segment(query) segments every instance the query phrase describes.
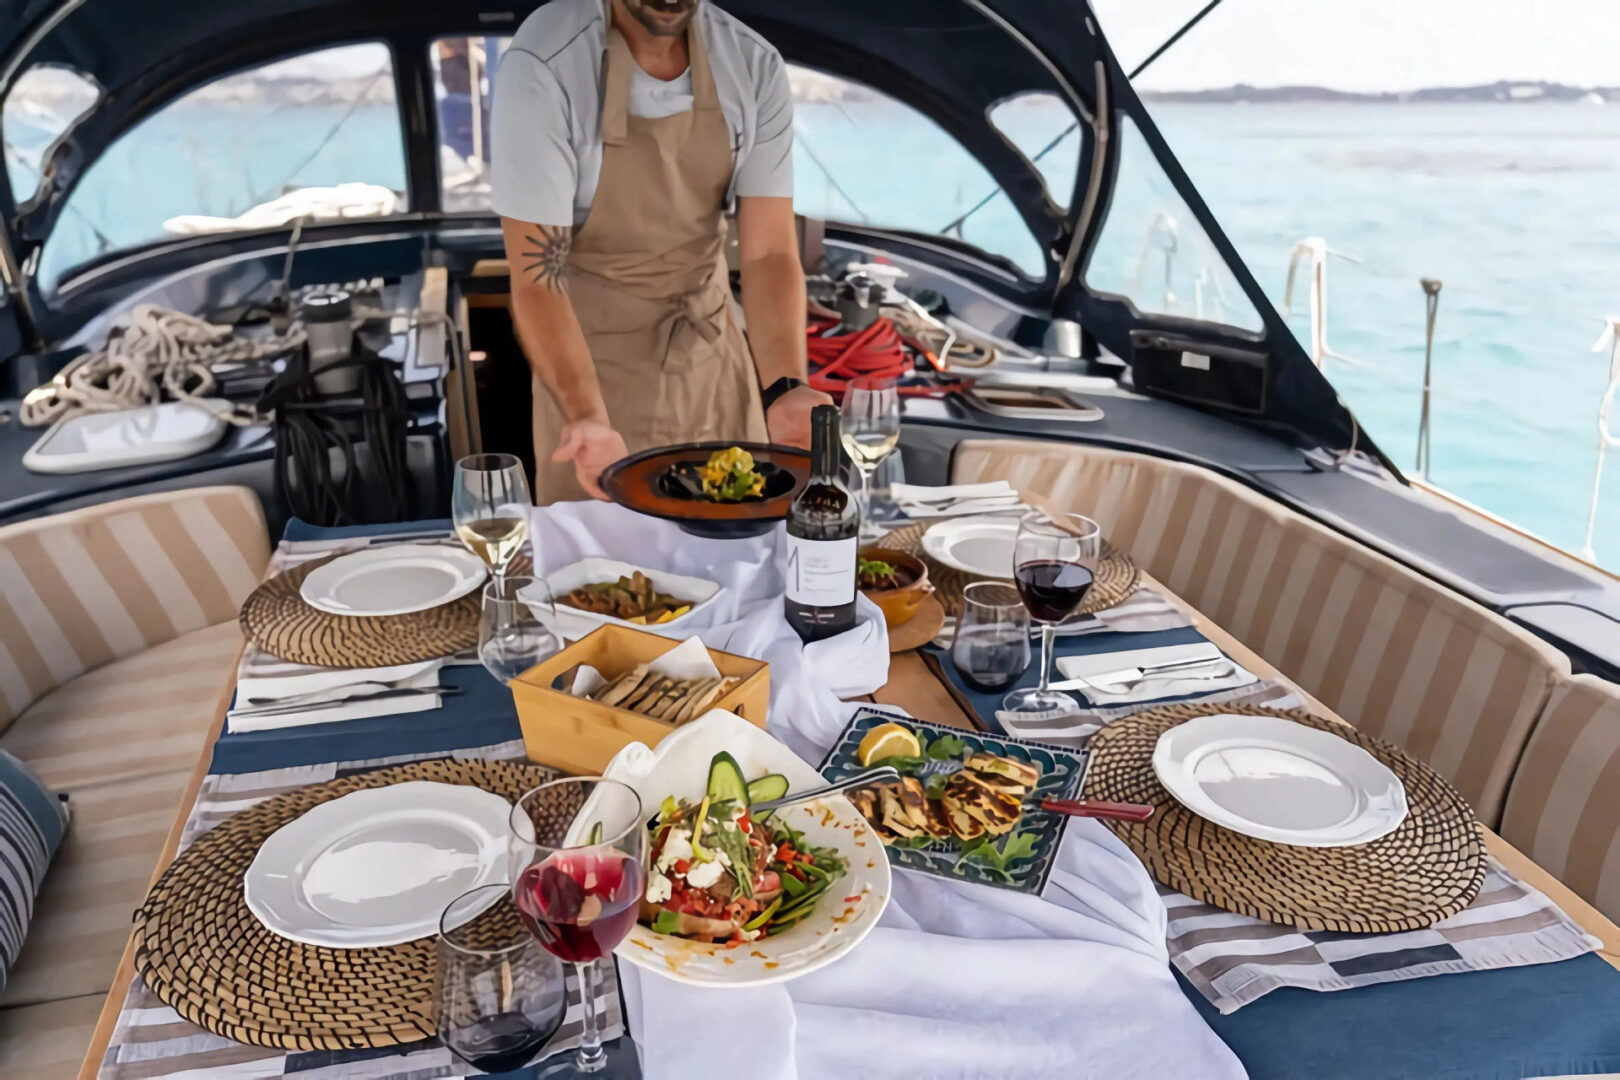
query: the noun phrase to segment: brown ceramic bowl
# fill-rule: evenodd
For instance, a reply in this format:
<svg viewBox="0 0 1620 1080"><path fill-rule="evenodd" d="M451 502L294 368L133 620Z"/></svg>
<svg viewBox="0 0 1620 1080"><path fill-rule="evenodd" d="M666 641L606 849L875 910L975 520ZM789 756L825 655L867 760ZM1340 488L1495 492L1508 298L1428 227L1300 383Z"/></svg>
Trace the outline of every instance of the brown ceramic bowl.
<svg viewBox="0 0 1620 1080"><path fill-rule="evenodd" d="M903 569L913 575L913 581L901 587L886 589L864 589L860 590L882 610L887 626L891 629L903 625L913 617L922 603L934 590L928 579L927 567L916 556L894 549L879 547L869 547L859 551L859 558L886 562L898 570Z"/></svg>

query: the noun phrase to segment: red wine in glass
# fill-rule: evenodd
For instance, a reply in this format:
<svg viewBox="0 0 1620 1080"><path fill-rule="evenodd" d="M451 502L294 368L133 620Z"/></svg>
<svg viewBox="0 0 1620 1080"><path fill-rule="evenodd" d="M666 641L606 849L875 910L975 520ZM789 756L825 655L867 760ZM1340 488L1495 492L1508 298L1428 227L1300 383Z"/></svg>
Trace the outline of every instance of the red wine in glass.
<svg viewBox="0 0 1620 1080"><path fill-rule="evenodd" d="M520 918L543 946L559 959L576 964L590 963L611 953L635 924L645 883L641 861L612 850L562 850L522 871L513 894Z"/></svg>
<svg viewBox="0 0 1620 1080"><path fill-rule="evenodd" d="M1034 560L1017 565L1015 572L1015 582L1022 602L1035 620L1047 623L1058 623L1070 616L1080 605L1093 582L1093 571L1078 563L1059 560Z"/></svg>

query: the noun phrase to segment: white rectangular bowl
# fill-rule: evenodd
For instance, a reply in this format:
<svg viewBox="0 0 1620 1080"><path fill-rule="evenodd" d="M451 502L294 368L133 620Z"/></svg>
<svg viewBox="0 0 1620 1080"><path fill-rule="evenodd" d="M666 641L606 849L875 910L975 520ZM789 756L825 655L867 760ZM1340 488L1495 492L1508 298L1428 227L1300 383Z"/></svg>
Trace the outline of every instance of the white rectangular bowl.
<svg viewBox="0 0 1620 1080"><path fill-rule="evenodd" d="M703 609L712 603L724 590L717 582L634 565L603 557L591 556L546 576L543 580L551 592L560 616L594 625L612 624L659 633L678 631ZM560 603L563 596L585 585L616 581L620 577L630 577L638 570L649 578L658 591L691 602L691 610L676 618L660 624L638 624L613 616L589 612Z"/></svg>

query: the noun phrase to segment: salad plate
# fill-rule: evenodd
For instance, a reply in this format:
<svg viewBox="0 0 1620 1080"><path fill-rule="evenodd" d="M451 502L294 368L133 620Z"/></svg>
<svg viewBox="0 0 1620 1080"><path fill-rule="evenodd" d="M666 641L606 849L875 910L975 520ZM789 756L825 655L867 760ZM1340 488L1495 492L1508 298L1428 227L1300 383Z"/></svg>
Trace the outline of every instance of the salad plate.
<svg viewBox="0 0 1620 1080"><path fill-rule="evenodd" d="M506 880L509 803L503 797L472 786L413 781L352 793L321 804L274 832L263 844L243 877L244 897L249 910L272 932L300 943L337 948L377 947L401 944L436 934L441 914L451 900L477 887Z"/></svg>
<svg viewBox="0 0 1620 1080"><path fill-rule="evenodd" d="M783 982L821 968L853 949L879 920L891 893L891 871L875 833L850 802L840 795L782 808L748 825L761 872L753 875L754 902L735 913L717 906L681 902L717 886L684 849L694 846L691 835L671 836L672 825L693 820L697 812L721 803L717 821L695 847L731 851L727 865L739 865L746 849L728 846L742 841L733 827L747 820L741 808L751 787L760 803L780 792L808 791L825 783L815 769L777 739L732 713L716 710L662 738L656 750L631 742L613 758L603 773L636 789L649 816L649 900L638 923L615 952L619 958L688 985L734 987ZM800 851L813 866L789 859L798 876L790 887L778 856L788 850ZM726 790L714 776L734 779ZM578 820L589 820L589 802Z"/></svg>
<svg viewBox="0 0 1620 1080"><path fill-rule="evenodd" d="M1260 840L1306 847L1339 847L1371 842L1395 830L1408 814L1405 787L1393 772L1364 749L1332 733L1307 727L1282 717L1220 714L1197 717L1170 729L1159 737L1152 760L1156 777L1175 798L1194 813L1218 825Z"/></svg>
<svg viewBox="0 0 1620 1080"><path fill-rule="evenodd" d="M331 560L309 573L300 586L300 597L317 610L341 616L377 617L408 614L443 606L468 594L483 584L488 572L483 561L466 550L446 544L400 544L360 550Z"/></svg>
<svg viewBox="0 0 1620 1080"><path fill-rule="evenodd" d="M826 756L820 771L827 780L843 780L872 765L893 764L905 774L905 782L933 812L962 805L962 799L984 798L982 779L986 777L1003 791L1017 791L1017 811L1003 817L997 832L979 829L963 817L973 839L943 836L949 829L918 830L915 837L888 836L883 841L889 860L896 866L953 880L967 881L1039 895L1052 869L1067 817L1041 807L1043 800L1073 800L1082 788L1088 757L1086 752L922 722L905 715L868 707L860 710ZM922 754L861 761L861 745L877 728L905 727L914 738ZM883 811L858 791L850 793L880 819Z"/></svg>

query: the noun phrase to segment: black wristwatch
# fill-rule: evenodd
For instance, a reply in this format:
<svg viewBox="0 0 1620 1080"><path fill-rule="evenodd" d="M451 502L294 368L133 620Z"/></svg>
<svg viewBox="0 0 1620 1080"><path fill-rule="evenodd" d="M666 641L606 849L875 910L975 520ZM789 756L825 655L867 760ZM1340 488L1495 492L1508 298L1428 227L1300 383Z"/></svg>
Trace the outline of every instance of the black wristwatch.
<svg viewBox="0 0 1620 1080"><path fill-rule="evenodd" d="M794 377L784 376L776 380L761 391L762 410L767 412L778 399L790 391L808 385L805 381Z"/></svg>

